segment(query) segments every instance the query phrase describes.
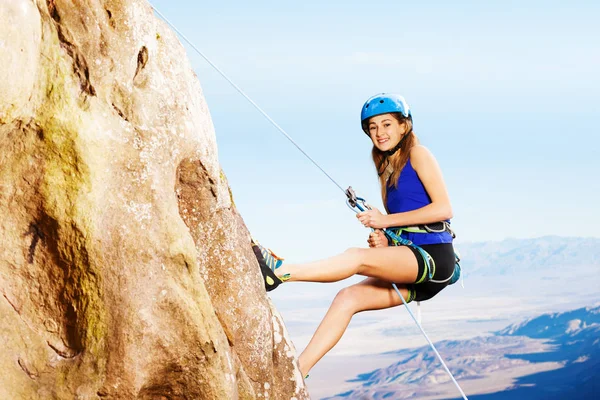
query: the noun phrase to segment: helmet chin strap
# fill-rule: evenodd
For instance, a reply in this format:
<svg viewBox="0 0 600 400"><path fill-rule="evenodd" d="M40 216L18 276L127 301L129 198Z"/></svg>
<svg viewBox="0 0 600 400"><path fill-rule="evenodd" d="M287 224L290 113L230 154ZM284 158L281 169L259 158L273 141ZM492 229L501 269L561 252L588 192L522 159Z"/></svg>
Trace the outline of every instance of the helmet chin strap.
<svg viewBox="0 0 600 400"><path fill-rule="evenodd" d="M381 162L378 168L379 171L386 160L389 165L389 157L390 157L396 153L401 147L405 140L412 131L412 129L404 135L399 142L395 147L389 150L384 152L385 153L385 157ZM385 170L377 174L377 175L381 176ZM386 166L387 168L387 163Z"/></svg>
<svg viewBox="0 0 600 400"><path fill-rule="evenodd" d="M412 131L412 129L404 135L399 142L395 147L387 151L385 151L386 156L389 157L395 154L401 147L406 138L407 138Z"/></svg>

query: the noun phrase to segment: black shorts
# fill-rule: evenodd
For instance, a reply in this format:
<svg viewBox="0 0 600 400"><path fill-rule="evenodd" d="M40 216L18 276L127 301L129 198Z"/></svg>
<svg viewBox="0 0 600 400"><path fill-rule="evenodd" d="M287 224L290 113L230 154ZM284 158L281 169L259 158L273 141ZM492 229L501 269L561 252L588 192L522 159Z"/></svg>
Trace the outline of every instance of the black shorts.
<svg viewBox="0 0 600 400"><path fill-rule="evenodd" d="M431 282L429 276L425 262L419 250L411 246L408 246L415 254L418 264L417 283L405 285L408 290L408 294L407 303L414 300L419 301L424 301L432 298L449 284L448 278L452 276L456 262L454 250L452 243L444 243L440 244L420 245L421 248L430 255L433 260L431 264L433 270L431 280L438 281L447 281L443 283Z"/></svg>

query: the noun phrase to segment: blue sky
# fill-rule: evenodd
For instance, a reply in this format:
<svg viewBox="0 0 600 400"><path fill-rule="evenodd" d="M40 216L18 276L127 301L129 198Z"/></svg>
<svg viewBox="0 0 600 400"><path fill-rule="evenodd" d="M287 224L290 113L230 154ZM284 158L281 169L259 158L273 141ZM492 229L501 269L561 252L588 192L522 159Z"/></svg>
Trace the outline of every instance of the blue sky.
<svg viewBox="0 0 600 400"><path fill-rule="evenodd" d="M403 93L412 108L416 133L437 158L443 171L453 204L458 241L498 240L509 237L535 237L544 235L599 236L600 216L597 207L600 190L599 178L600 56L600 4L590 1L558 1L427 2L379 1L375 7L361 1L245 2L237 1L205 2L153 0L153 4L274 119L344 188L351 185L374 206L381 207L377 181L370 157L371 144L359 127L360 108L367 97L379 92ZM232 188L236 204L250 230L262 242L295 261L330 255L349 246L364 245L368 233L345 206L343 194L196 53L187 45L189 59L200 80L215 125L220 161Z"/></svg>

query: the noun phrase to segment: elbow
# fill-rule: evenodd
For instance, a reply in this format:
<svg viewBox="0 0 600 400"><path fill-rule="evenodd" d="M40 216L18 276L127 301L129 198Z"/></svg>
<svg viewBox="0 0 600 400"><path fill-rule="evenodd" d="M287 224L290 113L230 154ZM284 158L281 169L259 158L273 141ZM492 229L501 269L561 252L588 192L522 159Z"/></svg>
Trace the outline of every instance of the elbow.
<svg viewBox="0 0 600 400"><path fill-rule="evenodd" d="M446 205L440 209L440 220L449 220L453 218L453 211L451 206L450 205Z"/></svg>

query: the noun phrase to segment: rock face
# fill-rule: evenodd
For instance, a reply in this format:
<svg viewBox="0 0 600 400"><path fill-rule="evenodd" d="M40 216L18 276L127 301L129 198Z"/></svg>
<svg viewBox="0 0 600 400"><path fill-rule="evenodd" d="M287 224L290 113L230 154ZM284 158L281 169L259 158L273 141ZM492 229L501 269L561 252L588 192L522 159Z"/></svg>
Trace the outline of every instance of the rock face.
<svg viewBox="0 0 600 400"><path fill-rule="evenodd" d="M248 232L233 203L225 176L219 166L213 125L199 83L176 36L154 14L148 3L142 0L4 0L0 2L0 240L0 332L3 344L0 353L0 399L303 399L308 397L284 324L266 296Z"/></svg>

